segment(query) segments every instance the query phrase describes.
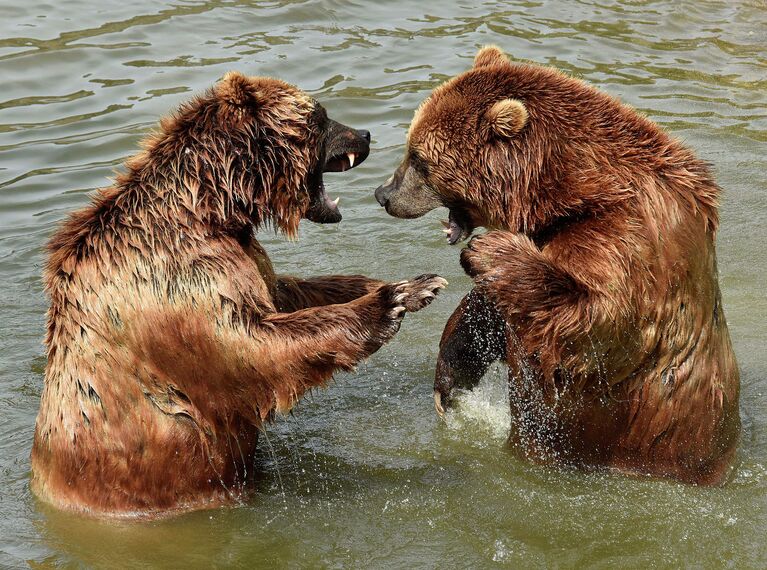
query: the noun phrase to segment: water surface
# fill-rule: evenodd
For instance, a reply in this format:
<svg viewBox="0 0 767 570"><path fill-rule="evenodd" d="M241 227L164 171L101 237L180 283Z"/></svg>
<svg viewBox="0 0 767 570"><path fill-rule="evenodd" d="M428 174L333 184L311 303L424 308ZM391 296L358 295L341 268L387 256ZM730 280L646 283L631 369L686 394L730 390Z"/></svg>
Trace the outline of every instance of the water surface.
<svg viewBox="0 0 767 570"><path fill-rule="evenodd" d="M644 1L518 2L296 1L133 2L30 1L0 8L0 488L0 566L65 567L361 567L406 568L513 567L762 568L767 566L767 408L767 383L765 274L767 267L767 5L763 2ZM338 227L303 226L298 243L262 233L278 271L303 275L343 271L396 279L438 271L452 282L442 298L425 312L407 318L398 337L353 374L339 375L328 390L315 393L269 429L258 459L254 498L239 507L196 513L154 523L105 523L54 512L36 502L28 490L29 455L42 383L45 299L40 280L44 242L68 211L86 204L88 192L103 185L160 116L231 69L284 78L320 99L336 120L373 131L374 149L365 165L346 174L326 176L331 195L340 195L345 220ZM724 191L718 253L725 308L742 373L743 436L733 479L722 489L701 489L664 482L551 471L521 463L502 447L509 420L500 371L496 370L445 424L432 409L431 384L438 340L447 317L471 285L458 266L458 250L442 244L438 211L414 222L389 218L376 204L371 192L399 163L406 127L417 104L442 80L467 68L479 45L496 42L515 58L555 65L624 99L681 138L713 165Z"/></svg>

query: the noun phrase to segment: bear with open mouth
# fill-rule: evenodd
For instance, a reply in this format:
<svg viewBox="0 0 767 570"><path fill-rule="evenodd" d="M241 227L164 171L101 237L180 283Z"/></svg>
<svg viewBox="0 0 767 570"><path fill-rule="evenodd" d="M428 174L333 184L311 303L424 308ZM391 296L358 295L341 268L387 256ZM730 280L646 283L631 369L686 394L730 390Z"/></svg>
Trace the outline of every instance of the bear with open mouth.
<svg viewBox="0 0 767 570"><path fill-rule="evenodd" d="M715 250L720 190L705 163L652 122L610 96L553 68L512 63L497 47L480 49L471 69L439 86L416 111L408 132L405 158L392 177L374 193L390 215L411 219L443 205L450 210L445 230L450 245L467 238L481 225L492 231L472 238L461 254L461 264L476 284L449 320L441 340L434 387L436 409L443 414L455 388L472 389L493 361L504 360L509 366L509 390L512 413L511 446L521 455L536 462L592 468L607 468L701 484L718 484L726 479L739 440L739 373L722 307Z"/></svg>
<svg viewBox="0 0 767 570"><path fill-rule="evenodd" d="M53 236L44 278L50 299L45 380L32 451L32 489L40 497L58 507L101 516L139 516L220 505L239 499L250 476L260 428L276 411L288 411L308 389L325 384L336 370L350 370L394 336L404 315L428 305L447 282L434 274L390 284L361 276L333 276L302 279L277 275L253 231L267 225L294 237L302 217L318 223L340 222L339 204L326 194L322 173L357 167L369 154L370 133L349 128L328 118L322 106L304 92L279 80L246 76L232 71L211 90L183 105L175 115L162 120L159 131L145 142L143 152L129 160L113 186L97 193L89 206L73 214Z"/></svg>

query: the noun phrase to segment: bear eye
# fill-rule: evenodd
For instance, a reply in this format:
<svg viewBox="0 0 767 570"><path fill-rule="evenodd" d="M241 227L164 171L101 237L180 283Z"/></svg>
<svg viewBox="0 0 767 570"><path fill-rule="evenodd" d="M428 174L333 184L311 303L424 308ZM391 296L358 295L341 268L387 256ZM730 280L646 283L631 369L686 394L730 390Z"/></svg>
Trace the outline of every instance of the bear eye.
<svg viewBox="0 0 767 570"><path fill-rule="evenodd" d="M410 164L422 177L427 178L429 173L428 163L415 151L410 151L409 156L409 160Z"/></svg>

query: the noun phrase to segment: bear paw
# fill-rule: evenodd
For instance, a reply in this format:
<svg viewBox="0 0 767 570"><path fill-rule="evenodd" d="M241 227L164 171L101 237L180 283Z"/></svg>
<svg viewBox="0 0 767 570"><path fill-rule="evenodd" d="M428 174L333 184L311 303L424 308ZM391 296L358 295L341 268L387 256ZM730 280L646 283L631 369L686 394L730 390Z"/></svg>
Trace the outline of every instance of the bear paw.
<svg viewBox="0 0 767 570"><path fill-rule="evenodd" d="M461 251L460 262L465 272L474 279L481 278L496 269L505 262L517 262L535 252L537 248L529 238L523 234L500 231L493 231L482 235L473 237L465 248Z"/></svg>
<svg viewBox="0 0 767 570"><path fill-rule="evenodd" d="M438 275L426 274L411 280L393 283L382 286L378 294L382 296L385 310L383 328L379 331L377 339L382 344L391 339L399 329L405 312L416 312L431 303L442 288L447 285L447 281Z"/></svg>
<svg viewBox="0 0 767 570"><path fill-rule="evenodd" d="M444 278L434 274L425 274L411 280L394 283L391 295L393 306L389 311L388 316L402 318L404 312L416 312L428 305L432 302L441 289L445 287L448 283Z"/></svg>

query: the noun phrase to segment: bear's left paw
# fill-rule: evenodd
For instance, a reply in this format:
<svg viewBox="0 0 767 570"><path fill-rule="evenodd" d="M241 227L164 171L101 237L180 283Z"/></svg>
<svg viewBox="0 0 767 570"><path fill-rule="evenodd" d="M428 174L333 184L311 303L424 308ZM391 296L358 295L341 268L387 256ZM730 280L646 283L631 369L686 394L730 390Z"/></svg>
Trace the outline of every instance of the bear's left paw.
<svg viewBox="0 0 767 570"><path fill-rule="evenodd" d="M406 312L415 312L430 304L442 288L447 285L447 281L438 275L430 274L425 274L410 280L383 285L378 292L384 304L385 311L382 326L379 330L377 339L382 344L391 339L399 329L402 320Z"/></svg>
<svg viewBox="0 0 767 570"><path fill-rule="evenodd" d="M404 310L408 312L416 312L428 305L432 302L441 289L445 287L448 283L444 278L434 274L425 274L411 280L399 282L394 284L393 298L396 305L392 310L400 312Z"/></svg>
<svg viewBox="0 0 767 570"><path fill-rule="evenodd" d="M533 242L523 234L500 231L492 231L482 235L475 236L461 252L460 262L465 272L471 277L476 279L495 269L506 260L516 260L532 250L537 249Z"/></svg>

